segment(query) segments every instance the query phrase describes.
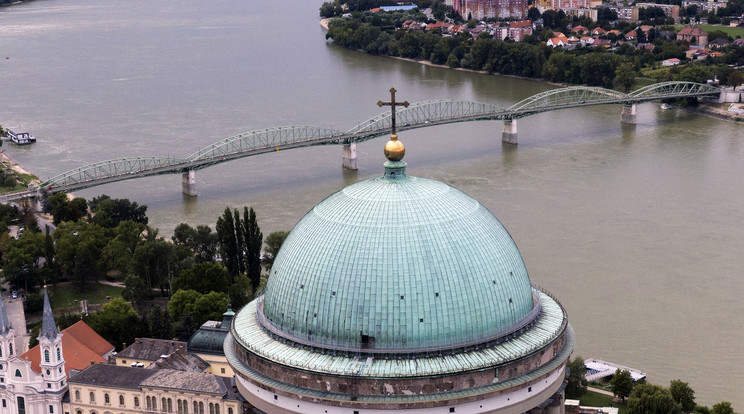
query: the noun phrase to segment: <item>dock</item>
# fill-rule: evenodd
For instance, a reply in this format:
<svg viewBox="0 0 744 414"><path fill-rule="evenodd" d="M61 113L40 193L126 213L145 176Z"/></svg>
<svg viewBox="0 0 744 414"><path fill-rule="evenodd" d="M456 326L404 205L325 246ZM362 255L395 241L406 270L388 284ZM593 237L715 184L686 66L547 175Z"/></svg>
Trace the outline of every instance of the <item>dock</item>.
<svg viewBox="0 0 744 414"><path fill-rule="evenodd" d="M586 369L586 373L585 377L588 381L592 381L614 375L617 369L629 371L634 382L646 378L646 373L636 369L597 359L588 359L584 361Z"/></svg>

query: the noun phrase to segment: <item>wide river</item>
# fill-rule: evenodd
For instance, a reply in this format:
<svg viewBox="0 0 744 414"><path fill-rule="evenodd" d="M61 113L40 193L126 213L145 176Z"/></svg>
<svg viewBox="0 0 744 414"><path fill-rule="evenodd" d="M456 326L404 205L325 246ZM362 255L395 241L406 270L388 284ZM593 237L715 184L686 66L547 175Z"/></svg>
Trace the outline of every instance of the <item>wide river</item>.
<svg viewBox="0 0 744 414"><path fill-rule="evenodd" d="M578 337L575 355L601 358L645 370L651 382L667 385L671 378L689 382L703 405L728 400L744 411L744 309L742 273L744 266L744 126L676 110L662 111L657 104L640 105L637 126L621 126L618 106L590 107L547 113L519 120L519 148L501 145L501 122L474 122L403 132L409 174L438 179L462 189L486 205L508 228L521 250L533 282L555 293L565 306ZM246 131L285 125L317 125L346 130L380 112L376 100L389 98L388 88L396 86L399 98L414 102L432 99L465 99L506 106L552 87L544 83L442 69L345 50L326 42L316 14L321 1L296 0L264 2L217 0L205 2L153 0L109 1L81 0L41 0L0 9L0 124L24 126L39 138L35 145L20 148L7 143L4 149L16 160L43 179L87 163L127 156L186 156L218 140ZM146 204L151 222L168 236L179 222L213 225L224 207L254 206L264 233L291 228L304 213L336 189L382 172L384 138L359 145L359 172L342 171L340 146L300 149L237 160L197 172L197 198L182 196L180 174L140 179L80 191L85 198L104 193Z"/></svg>

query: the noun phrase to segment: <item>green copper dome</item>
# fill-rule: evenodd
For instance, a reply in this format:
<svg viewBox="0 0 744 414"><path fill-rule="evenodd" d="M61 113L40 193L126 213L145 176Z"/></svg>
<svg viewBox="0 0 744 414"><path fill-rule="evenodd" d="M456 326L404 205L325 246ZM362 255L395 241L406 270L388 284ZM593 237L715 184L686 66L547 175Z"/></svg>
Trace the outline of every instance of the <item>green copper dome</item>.
<svg viewBox="0 0 744 414"><path fill-rule="evenodd" d="M523 260L511 236L492 213L473 198L444 183L405 175L405 162L388 162L385 176L366 180L347 187L325 199L303 217L288 236L276 258L257 315L263 326L278 335L300 343L332 349L408 352L461 347L493 340L533 320L538 309Z"/></svg>

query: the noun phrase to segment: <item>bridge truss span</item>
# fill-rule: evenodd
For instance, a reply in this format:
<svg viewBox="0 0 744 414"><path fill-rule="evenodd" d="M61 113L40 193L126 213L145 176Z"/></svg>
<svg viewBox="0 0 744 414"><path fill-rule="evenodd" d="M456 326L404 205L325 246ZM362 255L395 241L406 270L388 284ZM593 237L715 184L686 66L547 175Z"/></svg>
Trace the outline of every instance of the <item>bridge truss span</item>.
<svg viewBox="0 0 744 414"><path fill-rule="evenodd" d="M503 119L499 116L505 109L489 104L462 100L431 100L412 104L406 108L400 107L396 109L396 121L398 130L404 130L425 127L434 124L439 125L448 123L478 120L486 120ZM391 113L387 111L359 124L346 132L353 142L360 142L391 132Z"/></svg>
<svg viewBox="0 0 744 414"><path fill-rule="evenodd" d="M716 95L720 93L720 88L710 85L691 82L673 81L649 85L631 92L628 96L629 100L634 100L642 101L659 99L676 98L711 95Z"/></svg>
<svg viewBox="0 0 744 414"><path fill-rule="evenodd" d="M283 126L273 128L261 129L239 134L216 142L185 158L193 163L193 169L204 168L216 162L234 158L243 154L247 155L252 152L266 152L265 150L278 150L283 147L289 146L293 147L315 145L323 143L333 143L334 136L343 141L344 134L337 130L313 126Z"/></svg>
<svg viewBox="0 0 744 414"><path fill-rule="evenodd" d="M85 165L55 176L43 183L42 188L52 189L56 192L84 188L109 182L117 181L151 175L170 173L186 167L187 161L182 159L150 156L151 157L132 157L108 160Z"/></svg>
<svg viewBox="0 0 744 414"><path fill-rule="evenodd" d="M511 113L513 118L517 118L541 112L573 107L604 104L621 103L627 99L627 95L618 91L597 87L577 86L569 87L550 90L531 96L509 107L507 111Z"/></svg>

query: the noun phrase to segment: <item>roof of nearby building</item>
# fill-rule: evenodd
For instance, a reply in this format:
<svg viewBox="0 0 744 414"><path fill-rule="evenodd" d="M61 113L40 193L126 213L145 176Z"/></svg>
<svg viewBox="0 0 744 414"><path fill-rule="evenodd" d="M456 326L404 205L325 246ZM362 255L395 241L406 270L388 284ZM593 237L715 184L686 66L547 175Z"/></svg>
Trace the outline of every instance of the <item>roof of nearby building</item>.
<svg viewBox="0 0 744 414"><path fill-rule="evenodd" d="M125 348L116 355L116 359L127 358L148 361L155 361L165 355L169 355L180 348L187 349L187 342L170 340L147 338L136 338L134 343Z"/></svg>
<svg viewBox="0 0 744 414"><path fill-rule="evenodd" d="M117 388L123 388L138 389L142 381L155 374L157 371L140 368L132 368L128 367L104 364L95 364L74 375L69 379L69 383L76 384L107 386Z"/></svg>
<svg viewBox="0 0 744 414"><path fill-rule="evenodd" d="M61 331L62 337L62 345L66 374L69 376L71 370L83 370L92 363L96 364L106 362L106 357L115 347L98 334L82 320ZM41 353L39 344L19 356L20 358L31 362L31 366L34 371L40 372Z"/></svg>
<svg viewBox="0 0 744 414"><path fill-rule="evenodd" d="M179 348L171 354L160 358L145 368L150 369L169 369L181 371L200 372L206 371L211 365L198 356Z"/></svg>
<svg viewBox="0 0 744 414"><path fill-rule="evenodd" d="M523 28L532 27L532 22L528 20L524 20L526 21L511 22L509 23L509 27L514 28Z"/></svg>
<svg viewBox="0 0 744 414"><path fill-rule="evenodd" d="M696 36L707 35L707 33L702 29L698 27L689 26L682 29L676 34L681 35L685 35Z"/></svg>
<svg viewBox="0 0 744 414"><path fill-rule="evenodd" d="M80 321L61 331L64 333L72 336L85 343L86 346L94 352L103 356L113 351L115 347L105 339L97 333L88 325L84 321Z"/></svg>
<svg viewBox="0 0 744 414"><path fill-rule="evenodd" d="M224 378L211 374L190 372L167 369L149 369L103 364L95 364L76 374L68 380L70 384L76 384L115 388L138 389L146 387L207 394L219 395L228 400L241 400L242 398L233 388L230 378Z"/></svg>
<svg viewBox="0 0 744 414"><path fill-rule="evenodd" d="M142 381L139 386L173 390L188 391L220 395L224 395L227 391L225 383L217 376L212 374L178 371L166 369L155 370L153 374Z"/></svg>
<svg viewBox="0 0 744 414"><path fill-rule="evenodd" d="M230 325L234 315L233 310L228 310L223 316L222 322L214 321L207 321L192 335L188 342L188 351L198 353L218 355L224 355L223 344L226 336L230 329Z"/></svg>
<svg viewBox="0 0 744 414"><path fill-rule="evenodd" d="M728 39L721 38L717 38L710 42L709 43L713 45L717 45L721 46L728 45L729 43Z"/></svg>

